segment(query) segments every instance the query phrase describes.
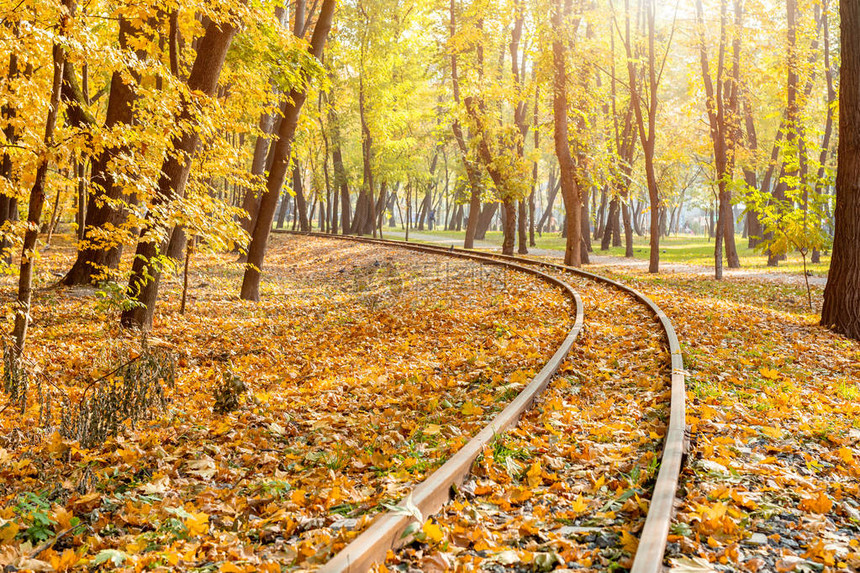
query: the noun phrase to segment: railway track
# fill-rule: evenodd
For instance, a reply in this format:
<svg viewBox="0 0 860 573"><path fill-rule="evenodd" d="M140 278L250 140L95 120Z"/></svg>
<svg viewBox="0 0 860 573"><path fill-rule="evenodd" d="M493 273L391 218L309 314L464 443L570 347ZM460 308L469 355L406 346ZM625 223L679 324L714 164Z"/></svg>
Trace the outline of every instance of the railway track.
<svg viewBox="0 0 860 573"><path fill-rule="evenodd" d="M514 424L546 387L573 344L583 324L583 310L581 298L568 283L573 280L585 287L598 284L632 298L645 307L656 320L671 359L668 375L671 399L668 407L669 419L663 441L659 470L653 485L645 522L640 535L631 571L635 573L651 573L663 570L663 558L684 451L685 398L683 361L678 340L671 323L663 311L645 295L618 282L595 274L542 260L399 241L312 233L296 233L408 249L415 251L467 259L487 264L502 265L517 271L533 274L565 290L576 301L577 321L562 345L546 366L510 405L492 422L447 462L416 487L409 498L396 509L381 515L352 542L320 569L325 572L366 571L375 563L384 561L388 550L397 546L402 533L419 512L424 518L437 512L448 500L453 485L459 485L467 476L475 459L495 434Z"/></svg>

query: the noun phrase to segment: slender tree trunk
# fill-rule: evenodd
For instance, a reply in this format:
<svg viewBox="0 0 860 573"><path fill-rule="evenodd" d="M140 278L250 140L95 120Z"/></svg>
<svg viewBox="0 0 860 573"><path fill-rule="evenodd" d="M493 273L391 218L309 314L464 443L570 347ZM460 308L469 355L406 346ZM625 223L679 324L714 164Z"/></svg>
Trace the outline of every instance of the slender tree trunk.
<svg viewBox="0 0 860 573"><path fill-rule="evenodd" d="M310 231L310 225L307 207L307 203L304 191L301 167L300 161L295 157L293 173L293 190L295 194L295 207L297 211L299 220L299 227L302 232L306 232Z"/></svg>
<svg viewBox="0 0 860 573"><path fill-rule="evenodd" d="M28 204L27 228L24 236L17 296L15 306L15 319L13 331L15 357L20 357L23 351L30 317L33 273L36 255L36 245L46 193L46 184L49 165L49 155L41 154ZM50 104L46 121L43 142L45 148L50 149L54 143L54 134L57 122L61 100L62 82L66 57L65 49L62 43L55 42L52 49L53 69L53 77ZM74 0L64 0L63 4L69 13L63 16L58 31L63 35L70 25L70 20L74 12Z"/></svg>
<svg viewBox="0 0 860 573"><path fill-rule="evenodd" d="M292 148L292 144L301 109L307 97L307 86L293 88L282 109L283 118L278 131L278 139L270 152L272 163L267 181L266 191L261 200L260 208L249 248L248 263L246 267L240 297L245 300L259 301L259 290L264 258L267 247L279 193L286 177ZM319 60L321 56L330 29L336 0L323 0L320 13L314 30L309 49L312 55Z"/></svg>
<svg viewBox="0 0 860 573"><path fill-rule="evenodd" d="M560 182L556 181L556 175L554 170L551 170L549 175L548 188L547 205L542 214L537 226L538 235L542 233L545 225L551 219L555 200L560 187Z"/></svg>
<svg viewBox="0 0 860 573"><path fill-rule="evenodd" d="M17 177L14 177L12 159L10 153L11 146L16 145L19 139L19 134L15 126L14 120L17 115L17 109L7 102L2 108L3 119L7 122L3 132L7 143L10 147L3 147L2 156L0 163L0 177L6 179L10 189L18 185ZM12 243L9 238L11 234L11 223L17 219L17 197L0 194L0 246L0 257L7 265L11 265L12 259ZM18 56L14 51L10 54L8 79L11 81L16 79L20 73L18 66ZM13 24L16 37L18 34L18 26Z"/></svg>
<svg viewBox="0 0 860 573"><path fill-rule="evenodd" d="M659 221L660 201L654 165L657 101L657 80L655 46L655 0L644 0L643 4L648 31L648 43L647 66L649 79L647 92L648 98L647 116L648 120L646 125L641 94L638 85L638 76L631 47L629 28L629 10L626 21L626 48L628 75L632 104L634 110L645 162L645 172L650 205L650 242L649 273L659 273L659 251L660 229Z"/></svg>
<svg viewBox="0 0 860 573"><path fill-rule="evenodd" d="M553 62L553 107L555 151L560 168L561 193L565 204L567 237L564 261L567 266L581 267L581 195L575 179L575 167L570 151L568 139L568 107L566 77L567 73L565 40L562 31L565 27L565 21L570 13L572 4L571 0L555 0L553 8L553 19L554 35L552 44Z"/></svg>
<svg viewBox="0 0 860 573"><path fill-rule="evenodd" d="M251 174L255 180L262 180L265 173L270 138L277 122L274 114L263 113L260 117L259 124L260 135L256 139L251 169ZM241 217L240 222L243 229L250 235L253 229L254 222L259 208L260 196L256 188L246 188L241 206L246 215Z"/></svg>

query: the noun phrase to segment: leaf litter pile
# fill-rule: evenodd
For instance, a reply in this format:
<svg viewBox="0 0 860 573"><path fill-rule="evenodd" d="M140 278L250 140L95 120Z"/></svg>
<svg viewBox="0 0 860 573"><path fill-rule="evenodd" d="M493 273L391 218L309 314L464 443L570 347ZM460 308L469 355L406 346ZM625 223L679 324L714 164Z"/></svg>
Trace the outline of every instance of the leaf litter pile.
<svg viewBox="0 0 860 573"><path fill-rule="evenodd" d="M860 570L860 344L818 327L819 316L808 311L805 289L760 281L739 280L718 282L685 275L655 278L639 273L622 277L651 296L670 316L681 340L687 371L687 423L691 432L691 451L681 481L679 508L667 548L668 562L678 572L738 571L767 572ZM823 289L817 288L813 294L819 311Z"/></svg>
<svg viewBox="0 0 860 573"><path fill-rule="evenodd" d="M483 453L468 480L440 514L426 520L412 543L392 554L381 569L419 571L472 570L549 570L568 567L583 571L603 571L629 567L648 508L652 485L658 471L662 440L668 420L669 392L669 356L661 327L644 305L631 297L603 285L564 273L562 277L582 295L585 312L584 328L570 356L548 388L512 430L500 435Z"/></svg>
<svg viewBox="0 0 860 573"><path fill-rule="evenodd" d="M572 303L558 290L531 276L461 261L333 240L275 237L265 271L262 304L243 303L236 295L242 270L226 255L197 255L191 271L189 313L179 315L180 282L168 278L148 345L174 357L173 385L157 386L164 395L159 408L87 448L60 430L61 411L83 403L96 379L109 393L118 364L141 353L141 340L117 327L115 288L40 291L35 295L27 368L30 378L22 400L0 412L0 567L46 571L104 567L126 570L270 571L318 566L359 533L375 515L400 499L498 413L554 352L572 325ZM551 416L535 448L546 448L558 438L545 433L569 416L562 405L578 382L559 381ZM39 266L42 287L57 279L50 271L69 267L70 242L45 254ZM614 428L607 425L601 446L588 451L569 443L584 472L610 449ZM491 453L482 466L490 473L526 466L518 445L511 441L511 460L494 467ZM548 479L557 463L546 457L540 473ZM608 373L615 358L607 349L595 347L603 356ZM575 500L575 483L554 494ZM581 378L575 359L567 372L572 381ZM586 408L585 392L575 400Z"/></svg>

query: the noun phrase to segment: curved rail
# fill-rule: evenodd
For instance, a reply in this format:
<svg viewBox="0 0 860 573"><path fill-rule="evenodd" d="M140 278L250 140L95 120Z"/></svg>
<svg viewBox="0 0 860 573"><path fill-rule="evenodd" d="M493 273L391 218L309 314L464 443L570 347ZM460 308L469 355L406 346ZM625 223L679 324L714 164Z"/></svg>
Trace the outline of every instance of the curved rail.
<svg viewBox="0 0 860 573"><path fill-rule="evenodd" d="M550 359L513 401L476 435L443 464L412 490L407 499L399 504L396 510L386 512L377 517L372 524L319 570L323 572L366 571L375 563L384 561L388 550L396 546L406 528L416 518L415 509L423 516L429 516L437 512L449 499L452 486L459 485L470 472L472 464L486 445L499 433L514 425L521 414L526 411L543 391L571 349L583 326L583 306L580 296L566 283L535 268L493 258L477 253L457 251L442 251L420 245L382 242L387 245L392 245L423 253L440 254L504 267L535 276L559 288L573 300L575 308L575 322L562 343ZM373 239L354 237L344 237L355 242L376 243ZM313 234L315 236L331 238L335 235Z"/></svg>
<svg viewBox="0 0 860 573"><path fill-rule="evenodd" d="M683 460L685 435L685 373L680 345L673 326L667 315L646 295L617 281L589 272L555 263L496 253L478 253L458 248L361 237L332 235L323 233L294 233L320 237L335 238L407 248L413 250L466 258L483 262L507 261L522 270L529 269L526 265L552 268L606 284L629 294L650 309L659 321L665 334L671 355L671 381L670 420L665 438L661 463L631 572L636 573L657 573L663 570L662 564L673 511L674 500ZM380 518L322 568L323 572L360 571L367 570L374 561L380 561L378 544L391 541L382 554L395 544L398 537L368 535L377 527L391 521L405 522L396 535L404 529L411 518L401 515L399 519L390 512ZM439 488L437 495L447 499L451 483L430 485L432 479L446 467L447 462L413 491L413 500L422 486ZM552 363L553 359L508 408L512 408ZM582 321L581 302L575 293L577 303L577 322L574 328L578 333ZM472 443L470 442L448 461L451 462ZM362 558L365 552L376 556L371 559ZM534 398L533 397L522 407L521 413ZM466 473L471 465L471 459L466 466ZM552 278L542 272L539 276ZM550 373L541 390L547 385ZM443 500L433 511L442 506ZM464 474L456 478L462 481ZM389 530L393 524L383 527Z"/></svg>
<svg viewBox="0 0 860 573"><path fill-rule="evenodd" d="M655 484L645 524L641 534L631 573L660 573L663 569L662 563L673 514L674 500L682 467L685 448L685 372L680 344L673 326L665 312L645 294L614 280L583 270L556 263L497 253L485 253L498 259L516 261L521 264L532 264L571 273L606 284L630 294L650 309L659 321L665 333L671 356L671 383L670 418L665 438L660 468ZM432 249L439 252L452 250L456 252L461 250L433 245ZM399 241L385 241L390 243Z"/></svg>

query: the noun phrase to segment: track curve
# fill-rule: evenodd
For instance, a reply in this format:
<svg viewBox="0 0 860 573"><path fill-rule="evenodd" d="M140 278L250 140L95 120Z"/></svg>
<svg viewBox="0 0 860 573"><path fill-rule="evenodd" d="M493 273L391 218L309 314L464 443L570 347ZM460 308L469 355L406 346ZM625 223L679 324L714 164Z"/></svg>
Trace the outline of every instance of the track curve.
<svg viewBox="0 0 860 573"><path fill-rule="evenodd" d="M673 512L673 505L684 454L685 406L685 377L682 353L674 328L666 314L646 295L619 282L593 273L551 262L495 253L468 251L458 248L361 237L333 235L322 233L286 233L347 240L409 249L415 251L464 258L490 264L503 264L519 271L534 274L569 292L577 303L577 321L567 338L548 364L510 405L473 440L480 438L491 439L494 434L504 428L495 423L517 404L518 413L505 419L506 427L515 423L516 419L543 389L571 347L582 326L583 315L581 300L571 287L556 278L536 270L541 267L572 274L601 283L628 294L648 308L662 326L671 357L671 390L669 422L665 436L659 473L655 482L648 513L641 535L631 571L635 573L656 573L663 570L662 563ZM374 562L384 560L385 552L396 544L401 533L414 518L407 500L398 511L382 514L371 526L319 570L327 572L366 571ZM468 450L471 441L447 462L416 487L410 501L426 516L437 511L448 498L451 486L464 478L485 441ZM545 372L546 378L529 398L523 397ZM445 467L456 460L457 472ZM546 371L557 359L551 373ZM564 355L558 355L566 345Z"/></svg>

